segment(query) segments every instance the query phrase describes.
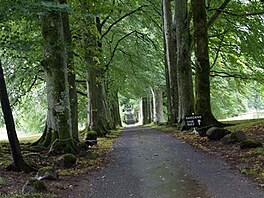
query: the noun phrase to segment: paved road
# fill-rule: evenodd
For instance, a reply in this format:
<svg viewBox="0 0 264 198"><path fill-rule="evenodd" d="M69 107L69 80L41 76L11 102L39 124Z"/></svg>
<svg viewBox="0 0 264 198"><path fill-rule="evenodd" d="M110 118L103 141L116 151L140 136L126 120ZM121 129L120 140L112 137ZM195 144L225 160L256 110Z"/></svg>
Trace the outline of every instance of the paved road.
<svg viewBox="0 0 264 198"><path fill-rule="evenodd" d="M89 193L81 197L94 198L127 198L131 197L140 198L205 198L209 197L222 198L264 198L264 193L263 189L258 189L255 183L250 182L222 161L201 151L195 149L188 144L167 134L152 129L139 127L127 128L116 142L108 164L104 169L95 174L91 181Z"/></svg>

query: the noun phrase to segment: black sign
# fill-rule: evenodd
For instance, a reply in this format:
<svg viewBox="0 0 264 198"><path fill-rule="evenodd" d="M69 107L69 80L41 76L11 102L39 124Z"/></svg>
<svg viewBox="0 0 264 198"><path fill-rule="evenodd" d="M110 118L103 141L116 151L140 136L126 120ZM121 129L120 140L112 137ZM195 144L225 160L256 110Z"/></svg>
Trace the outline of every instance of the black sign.
<svg viewBox="0 0 264 198"><path fill-rule="evenodd" d="M186 116L185 118L185 122L187 127L197 127L202 126L202 116L200 115L189 115L191 116Z"/></svg>

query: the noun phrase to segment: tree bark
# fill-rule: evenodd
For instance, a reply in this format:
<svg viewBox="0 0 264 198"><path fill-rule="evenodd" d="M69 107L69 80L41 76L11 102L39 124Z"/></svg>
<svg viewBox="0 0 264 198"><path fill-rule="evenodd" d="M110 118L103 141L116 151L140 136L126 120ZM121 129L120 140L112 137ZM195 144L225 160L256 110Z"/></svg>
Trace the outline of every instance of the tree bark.
<svg viewBox="0 0 264 198"><path fill-rule="evenodd" d="M113 119L113 123L114 127L122 127L122 123L121 119L120 112L119 104L118 95L117 91L113 91L115 92L111 94L110 107L111 116Z"/></svg>
<svg viewBox="0 0 264 198"><path fill-rule="evenodd" d="M191 4L192 6L193 15L194 37L194 44L196 61L195 62L195 73L196 71L195 80L195 90L196 102L195 107L196 113L202 115L203 125L218 125L219 123L212 114L210 100L210 65L209 60L208 43L207 20L206 8L205 4L205 0L192 0Z"/></svg>
<svg viewBox="0 0 264 198"><path fill-rule="evenodd" d="M145 98L142 98L142 114L143 124L147 124L151 123L150 110L150 105L149 101L147 97L143 97Z"/></svg>
<svg viewBox="0 0 264 198"><path fill-rule="evenodd" d="M50 146L50 152L54 152L71 153L76 154L78 150L75 140L73 139L72 126L70 98L69 72L69 63L71 60L71 54L68 50L69 40L69 32L64 32L68 30L68 23L65 27L65 24L69 22L65 20L65 14L57 10L47 10L41 18L42 34L45 42L43 59L42 63L46 78L46 85L48 105L46 136L44 139L46 145ZM58 2L54 0L53 2Z"/></svg>
<svg viewBox="0 0 264 198"><path fill-rule="evenodd" d="M70 104L71 114L71 126L72 136L75 141L79 142L78 122L78 103L75 76L75 68L73 62L73 56L72 41L72 37L69 24L69 20L68 13L64 12L63 11L62 16L63 27L65 42L66 50L67 56L66 54L67 60L68 73L69 89ZM66 5L67 1L65 0L60 0L60 3L65 3Z"/></svg>
<svg viewBox="0 0 264 198"><path fill-rule="evenodd" d="M165 51L166 57L165 55L166 76L168 104L168 124L172 126L173 125L177 124L178 110L179 103L178 96L178 92L177 71L177 59L176 55L177 53L176 28L173 24L172 22L171 1L167 0L163 0L162 2L163 24L163 30Z"/></svg>
<svg viewBox="0 0 264 198"><path fill-rule="evenodd" d="M193 91L192 72L190 58L190 47L191 39L189 30L188 9L187 4L187 0L175 0L175 19L176 27L177 49L177 66L178 68L177 72L178 82L179 104L179 111L178 122L181 126L184 121L185 116L190 115L194 112L194 100Z"/></svg>
<svg viewBox="0 0 264 198"><path fill-rule="evenodd" d="M165 123L165 121L163 111L163 101L162 90L161 90L157 88L152 88L151 91L152 91L153 103L153 120L155 124L158 124Z"/></svg>
<svg viewBox="0 0 264 198"><path fill-rule="evenodd" d="M104 136L108 131L106 124L107 123L106 116L105 98L102 75L100 59L101 52L100 51L99 41L98 35L100 35L96 22L94 17L87 17L84 21L83 42L84 47L85 51L85 60L87 64L87 85L89 97L88 98L89 102L88 109L89 107L88 113L90 114L86 117L89 117L89 129L97 132L98 136Z"/></svg>
<svg viewBox="0 0 264 198"><path fill-rule="evenodd" d="M1 105L3 113L6 126L7 133L11 151L13 162L11 166L9 166L13 168L11 170L21 171L28 172L32 170L33 170L30 166L26 164L23 158L18 138L16 132L14 121L7 92L6 87L2 65L1 60L0 61L0 93Z"/></svg>

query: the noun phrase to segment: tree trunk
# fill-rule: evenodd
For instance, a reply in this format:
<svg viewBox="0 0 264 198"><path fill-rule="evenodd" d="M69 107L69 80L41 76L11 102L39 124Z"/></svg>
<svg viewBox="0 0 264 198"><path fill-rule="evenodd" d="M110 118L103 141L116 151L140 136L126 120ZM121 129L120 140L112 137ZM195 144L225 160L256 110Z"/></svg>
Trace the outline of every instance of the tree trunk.
<svg viewBox="0 0 264 198"><path fill-rule="evenodd" d="M142 116L143 124L150 124L151 122L151 104L150 104L151 102L149 98L150 97L145 97L143 98L142 99Z"/></svg>
<svg viewBox="0 0 264 198"><path fill-rule="evenodd" d="M147 98L148 100L148 105L149 111L148 109L149 116L148 114L149 120L148 122L151 123L153 122L154 115L153 117L154 113L153 105L154 107L153 102L153 98L151 94L152 93L150 93Z"/></svg>
<svg viewBox="0 0 264 198"><path fill-rule="evenodd" d="M28 172L32 170L30 166L26 164L22 156L21 150L16 132L14 121L11 108L10 105L6 88L6 85L3 72L1 60L0 61L0 93L1 105L3 113L6 126L7 133L11 151L13 162L11 166L11 170L21 171Z"/></svg>
<svg viewBox="0 0 264 198"><path fill-rule="evenodd" d="M71 115L72 138L76 141L79 142L78 122L78 103L76 86L75 75L75 70L73 62L73 56L72 41L72 37L69 24L69 20L68 13L64 12L63 14L62 12L62 17L64 32L65 42L67 57L68 74L69 88L70 103ZM60 3L67 3L66 0L60 0Z"/></svg>
<svg viewBox="0 0 264 198"><path fill-rule="evenodd" d="M158 124L165 123L163 112L163 101L162 90L158 89L153 89L152 87L151 92L152 90L153 102L153 120L155 124Z"/></svg>
<svg viewBox="0 0 264 198"><path fill-rule="evenodd" d="M195 73L196 71L195 80L195 90L196 102L195 107L196 113L202 115L203 125L216 125L220 124L215 118L212 113L211 109L210 98L210 78L209 80L210 72L210 68L208 48L208 43L207 20L207 16L206 11L205 0L192 0L191 4L192 4L193 17L194 33L194 44L196 60L195 63Z"/></svg>
<svg viewBox="0 0 264 198"><path fill-rule="evenodd" d="M87 85L89 96L89 109L88 113L89 121L89 126L90 130L93 130L97 132L98 136L104 136L108 131L106 113L107 115L106 108L107 108L105 92L103 82L102 70L103 70L102 66L100 62L101 50L101 44L99 40L100 31L96 23L96 18L87 16L84 21L83 38L83 43L85 51L85 60L87 64L87 79L88 87Z"/></svg>
<svg viewBox="0 0 264 198"><path fill-rule="evenodd" d="M185 116L190 115L194 112L193 104L194 102L193 90L192 73L190 58L190 44L191 40L189 30L188 10L187 5L187 0L175 0L175 19L176 27L177 49L177 68L178 66L177 74L178 80L179 102L179 111L178 122L182 127L184 120Z"/></svg>
<svg viewBox="0 0 264 198"><path fill-rule="evenodd" d="M89 120L89 129L97 132L98 136L105 136L105 135L108 131L106 124L105 106L104 99L103 88L101 84L103 82L99 82L98 76L98 72L99 72L95 67L97 66L95 65L89 65L90 69L89 67L87 77L87 81L88 87L87 85L89 95L88 100L89 100L88 109L89 116L88 114ZM93 52L89 52L89 48L87 48L87 55L90 56L89 54ZM93 57L93 56L90 57L86 60L94 58Z"/></svg>
<svg viewBox="0 0 264 198"><path fill-rule="evenodd" d="M117 90L116 92L115 90L114 93L109 97L111 97L110 104L110 108L111 116L113 119L113 123L115 127L122 127L122 123L120 113L119 103Z"/></svg>
<svg viewBox="0 0 264 198"><path fill-rule="evenodd" d="M100 83L98 79L97 80L98 72L96 68L95 69L96 65L91 65L90 63L87 76L87 81L88 87L87 85L89 95L88 100L89 100L88 109L89 116L88 114L89 120L89 129L97 132L98 136L103 136L105 135L107 131L106 124L104 104L103 97L104 97L103 93L103 89L101 85L101 81ZM91 59L90 60L94 57L89 55L91 53L87 47L87 56L88 56L86 60L88 62L92 62L87 60Z"/></svg>
<svg viewBox="0 0 264 198"><path fill-rule="evenodd" d="M102 96L103 107L102 111L104 112L103 119L104 119L106 124L107 132L110 130L114 129L115 127L114 125L112 116L110 111L109 100L106 88L107 88L106 83L107 82L102 82L101 84L102 90L102 94L103 98Z"/></svg>
<svg viewBox="0 0 264 198"><path fill-rule="evenodd" d="M171 4L169 0L163 0L162 2L163 24L163 30L165 45L165 52L166 56L165 59L166 65L165 63L166 69L166 76L168 104L168 124L172 126L173 125L177 124L178 110L179 103L178 96L178 92L177 71L177 61L176 52L177 54L176 35L175 28L172 22Z"/></svg>
<svg viewBox="0 0 264 198"><path fill-rule="evenodd" d="M71 112L69 84L69 69L68 65L71 58L67 50L69 39L66 35L65 31L69 26L65 27L65 18L62 12L55 10L47 10L44 15L41 16L42 33L45 42L44 51L44 55L42 63L46 78L46 85L48 105L47 122L46 133L45 142L50 148L50 152L54 152L71 153L76 154L78 150L76 143L73 138L72 127Z"/></svg>

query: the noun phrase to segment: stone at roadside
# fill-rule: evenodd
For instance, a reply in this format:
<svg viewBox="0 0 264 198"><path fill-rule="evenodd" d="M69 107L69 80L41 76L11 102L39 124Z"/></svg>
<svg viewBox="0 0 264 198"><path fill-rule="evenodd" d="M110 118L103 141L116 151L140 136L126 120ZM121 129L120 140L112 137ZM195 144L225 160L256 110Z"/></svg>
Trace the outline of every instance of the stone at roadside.
<svg viewBox="0 0 264 198"><path fill-rule="evenodd" d="M44 167L39 169L37 173L36 178L39 180L57 180L59 176L57 172L55 171L53 167L49 166L48 167Z"/></svg>
<svg viewBox="0 0 264 198"><path fill-rule="evenodd" d="M199 134L200 137L206 137L206 134L207 130L211 128L212 127L214 126L206 126L204 127L198 128L197 130Z"/></svg>
<svg viewBox="0 0 264 198"><path fill-rule="evenodd" d="M229 134L225 135L222 139L222 140L225 144L229 144L237 142L235 141L236 140L231 138L231 134Z"/></svg>
<svg viewBox="0 0 264 198"><path fill-rule="evenodd" d="M240 143L240 148L243 149L249 149L254 148L263 147L262 143L260 142L258 142L250 140L246 140L241 142Z"/></svg>
<svg viewBox="0 0 264 198"><path fill-rule="evenodd" d="M55 163L55 165L61 168L71 168L75 166L76 164L77 159L76 156L75 156L71 154L65 154L61 156L56 159L54 163Z"/></svg>
<svg viewBox="0 0 264 198"><path fill-rule="evenodd" d="M85 140L84 143L89 147L93 147L91 146L97 145L97 140Z"/></svg>
<svg viewBox="0 0 264 198"><path fill-rule="evenodd" d="M84 137L84 143L89 146L92 146L97 145L97 133L94 131L90 131L86 132L86 133Z"/></svg>
<svg viewBox="0 0 264 198"><path fill-rule="evenodd" d="M34 178L35 179L31 179L26 182L22 189L22 193L37 193L46 192L48 191L46 186L43 181L39 180Z"/></svg>
<svg viewBox="0 0 264 198"><path fill-rule="evenodd" d="M222 140L224 143L228 144L232 143L239 142L246 140L246 134L244 132L240 131L236 131L234 132L233 132L230 134L225 135Z"/></svg>
<svg viewBox="0 0 264 198"><path fill-rule="evenodd" d="M245 141L247 139L246 134L242 131L236 131L232 133L231 134L231 138L237 141L238 142Z"/></svg>
<svg viewBox="0 0 264 198"><path fill-rule="evenodd" d="M207 136L209 140L220 140L226 135L230 133L231 133L231 132L225 129L217 127L211 127L211 128L207 130L206 135Z"/></svg>

